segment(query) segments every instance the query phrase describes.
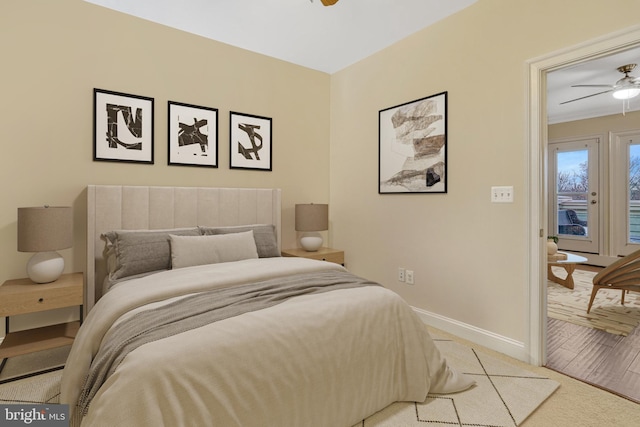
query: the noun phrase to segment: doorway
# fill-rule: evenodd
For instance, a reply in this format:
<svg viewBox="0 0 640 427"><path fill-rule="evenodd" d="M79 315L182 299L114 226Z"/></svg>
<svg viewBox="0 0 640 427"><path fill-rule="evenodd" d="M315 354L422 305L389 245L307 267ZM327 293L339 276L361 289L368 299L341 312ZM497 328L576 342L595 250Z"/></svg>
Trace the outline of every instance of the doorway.
<svg viewBox="0 0 640 427"><path fill-rule="evenodd" d="M546 74L551 71L593 58L604 56L640 45L640 26L636 26L585 44L529 61L529 94L528 116L529 150L528 203L529 207L528 218L530 226L529 231L529 273L528 292L529 304L527 316L529 328L525 345L530 363L540 366L546 363L546 237L549 229L548 212L548 172L546 159L548 154L546 107Z"/></svg>

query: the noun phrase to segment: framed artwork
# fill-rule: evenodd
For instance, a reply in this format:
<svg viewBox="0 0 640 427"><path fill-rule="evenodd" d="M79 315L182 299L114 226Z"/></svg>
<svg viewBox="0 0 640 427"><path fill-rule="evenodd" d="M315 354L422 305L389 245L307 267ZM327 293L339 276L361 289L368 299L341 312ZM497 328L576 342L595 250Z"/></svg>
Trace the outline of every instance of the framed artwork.
<svg viewBox="0 0 640 427"><path fill-rule="evenodd" d="M154 164L154 99L146 97L104 90L94 88L94 161L114 161L133 162Z"/></svg>
<svg viewBox="0 0 640 427"><path fill-rule="evenodd" d="M379 111L379 194L434 193L447 193L447 91Z"/></svg>
<svg viewBox="0 0 640 427"><path fill-rule="evenodd" d="M218 168L218 146L217 142L218 128L218 109L168 101L168 164Z"/></svg>
<svg viewBox="0 0 640 427"><path fill-rule="evenodd" d="M272 119L270 118L234 112L230 112L230 168L235 169L248 169L272 171Z"/></svg>

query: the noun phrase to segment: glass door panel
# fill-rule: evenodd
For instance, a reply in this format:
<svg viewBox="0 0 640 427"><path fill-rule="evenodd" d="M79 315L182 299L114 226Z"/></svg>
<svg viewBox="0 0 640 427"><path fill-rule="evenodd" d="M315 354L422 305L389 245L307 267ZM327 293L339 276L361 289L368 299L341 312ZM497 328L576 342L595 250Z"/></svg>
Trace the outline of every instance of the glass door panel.
<svg viewBox="0 0 640 427"><path fill-rule="evenodd" d="M611 212L613 236L612 241L612 255L617 256L627 255L640 248L640 131L612 132L612 175L613 179L611 187L612 201Z"/></svg>
<svg viewBox="0 0 640 427"><path fill-rule="evenodd" d="M549 159L550 170L549 185L549 192L550 198L549 227L550 233L559 236L559 248L563 250L598 253L598 222L598 138L549 143Z"/></svg>
<svg viewBox="0 0 640 427"><path fill-rule="evenodd" d="M627 183L628 193L627 216L626 221L628 225L626 234L627 244L640 244L640 140L635 141L630 139L628 149L628 166L627 164L628 176Z"/></svg>

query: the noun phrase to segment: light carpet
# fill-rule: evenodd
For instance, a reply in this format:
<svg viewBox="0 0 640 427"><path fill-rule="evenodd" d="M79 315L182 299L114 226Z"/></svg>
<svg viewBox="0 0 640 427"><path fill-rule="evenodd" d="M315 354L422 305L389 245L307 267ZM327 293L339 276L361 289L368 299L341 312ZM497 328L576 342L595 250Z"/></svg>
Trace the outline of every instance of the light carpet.
<svg viewBox="0 0 640 427"><path fill-rule="evenodd" d="M640 324L640 294L632 292L625 296L625 306L621 305L621 290L614 290L602 289L598 292L590 313L586 313L592 290L592 280L596 273L577 269L573 273L574 289L572 290L548 280L547 293L547 304L549 317L579 325L601 330L618 335L626 336ZM552 267L554 274L561 278L566 278L566 271L560 267Z"/></svg>
<svg viewBox="0 0 640 427"><path fill-rule="evenodd" d="M472 389L459 393L447 395L429 395L426 401L421 403L403 402L395 403L357 424L353 427L427 427L464 426L487 427L510 427L519 425L558 388L559 382L538 375L454 341L434 336L435 343L452 366L464 373L473 376L477 383ZM34 377L0 385L0 403L57 403L59 395L59 383L62 371L56 371Z"/></svg>

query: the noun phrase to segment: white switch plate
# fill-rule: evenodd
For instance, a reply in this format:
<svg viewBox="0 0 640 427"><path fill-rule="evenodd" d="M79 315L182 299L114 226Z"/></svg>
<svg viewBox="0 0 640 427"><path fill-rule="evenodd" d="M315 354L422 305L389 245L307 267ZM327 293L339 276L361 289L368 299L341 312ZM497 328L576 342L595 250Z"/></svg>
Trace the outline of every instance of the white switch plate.
<svg viewBox="0 0 640 427"><path fill-rule="evenodd" d="M406 283L409 284L414 284L414 274L413 270L406 270Z"/></svg>
<svg viewBox="0 0 640 427"><path fill-rule="evenodd" d="M513 203L514 199L513 186L492 186L491 189L491 202L496 203Z"/></svg>

